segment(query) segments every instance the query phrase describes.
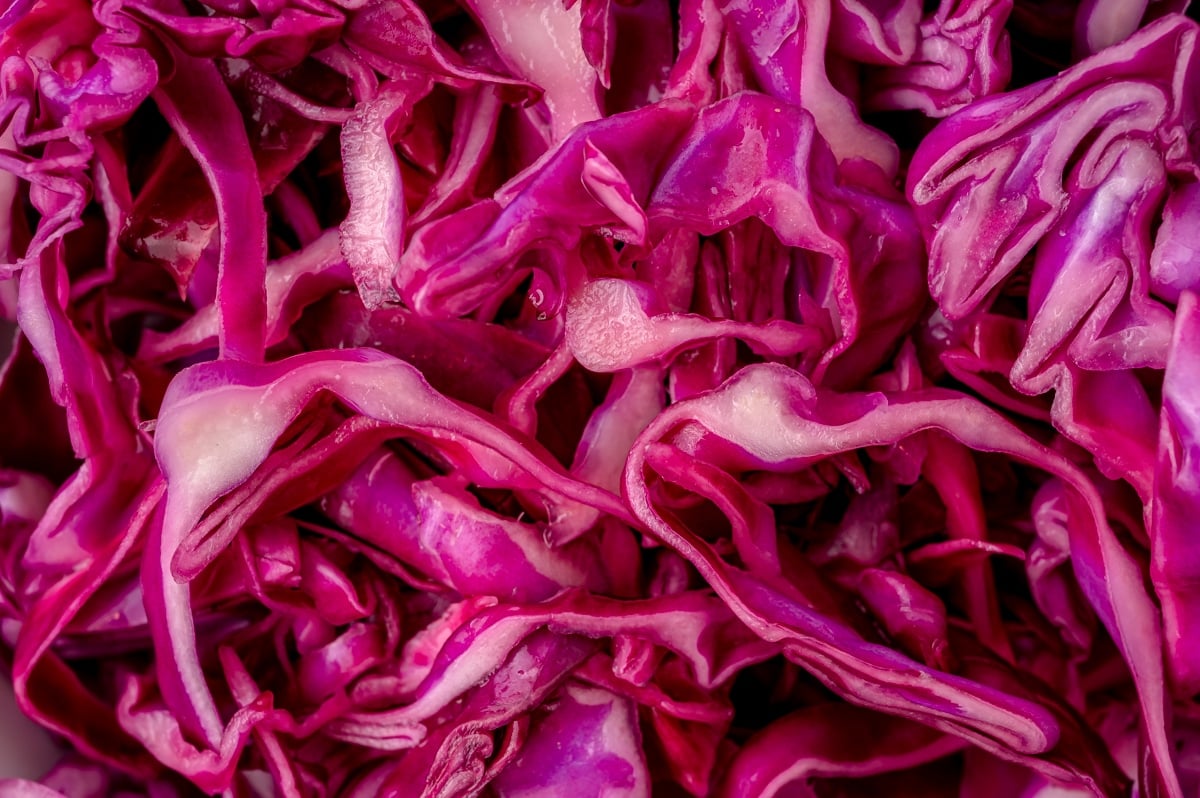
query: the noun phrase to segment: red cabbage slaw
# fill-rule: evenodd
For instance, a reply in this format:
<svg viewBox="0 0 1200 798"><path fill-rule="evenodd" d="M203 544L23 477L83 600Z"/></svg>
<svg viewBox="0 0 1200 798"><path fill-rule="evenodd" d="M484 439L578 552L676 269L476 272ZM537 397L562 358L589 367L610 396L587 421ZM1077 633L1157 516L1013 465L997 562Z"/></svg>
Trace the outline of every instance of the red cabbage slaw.
<svg viewBox="0 0 1200 798"><path fill-rule="evenodd" d="M184 796L578 798L856 796L1183 798L1200 790L1200 549L1190 534L1200 503L1200 164L1200 31L1184 0L488 0L12 0L0 18L0 308L6 321L0 404L13 428L0 441L0 651L21 711L51 734L63 755L39 780L0 779L0 793L19 797Z"/></svg>

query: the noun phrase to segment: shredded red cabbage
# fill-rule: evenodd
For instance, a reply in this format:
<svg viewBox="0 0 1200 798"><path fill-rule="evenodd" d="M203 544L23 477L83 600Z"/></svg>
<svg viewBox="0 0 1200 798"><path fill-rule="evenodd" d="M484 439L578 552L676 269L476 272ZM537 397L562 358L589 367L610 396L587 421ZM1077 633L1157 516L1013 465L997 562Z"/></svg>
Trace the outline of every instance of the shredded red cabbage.
<svg viewBox="0 0 1200 798"><path fill-rule="evenodd" d="M1200 31L1183 0L9 0L0 15L0 502L0 662L20 708L57 746L51 770L0 773L0 795L18 798L252 798L705 798L1065 798L1184 798L1200 791Z"/></svg>

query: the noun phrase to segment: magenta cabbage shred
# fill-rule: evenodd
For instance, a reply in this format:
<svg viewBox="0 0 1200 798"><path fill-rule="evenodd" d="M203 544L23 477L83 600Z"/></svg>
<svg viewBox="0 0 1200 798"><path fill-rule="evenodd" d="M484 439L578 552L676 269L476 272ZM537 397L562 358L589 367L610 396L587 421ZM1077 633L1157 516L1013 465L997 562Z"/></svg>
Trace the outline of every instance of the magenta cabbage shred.
<svg viewBox="0 0 1200 798"><path fill-rule="evenodd" d="M3 0L0 30L0 662L22 711L53 738L62 756L40 779L0 778L2 798L377 798L1194 798L1200 790L1200 16L1178 0Z"/></svg>

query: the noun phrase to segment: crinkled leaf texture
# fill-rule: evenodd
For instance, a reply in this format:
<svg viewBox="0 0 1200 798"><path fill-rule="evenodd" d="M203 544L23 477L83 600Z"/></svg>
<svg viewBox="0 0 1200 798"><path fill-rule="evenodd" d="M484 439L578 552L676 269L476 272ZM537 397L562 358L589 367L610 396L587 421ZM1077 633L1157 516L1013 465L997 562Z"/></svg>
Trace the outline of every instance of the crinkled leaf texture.
<svg viewBox="0 0 1200 798"><path fill-rule="evenodd" d="M0 780L0 795L153 798L552 798L726 797L1185 798L1200 790L1200 557L1197 553L1200 200L1197 28L1182 0L105 0L13 0L0 13L0 626L0 659L21 710L49 733L62 758L37 781Z"/></svg>

